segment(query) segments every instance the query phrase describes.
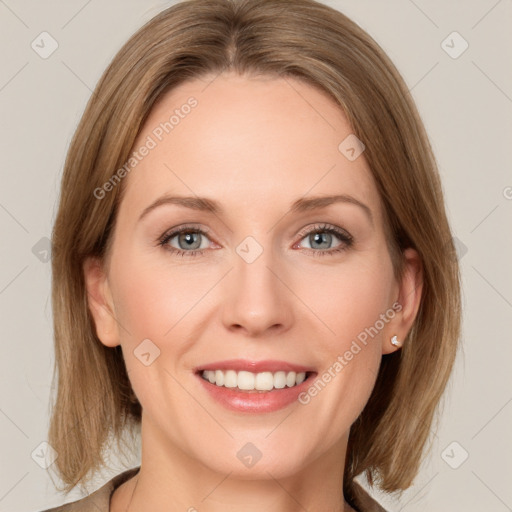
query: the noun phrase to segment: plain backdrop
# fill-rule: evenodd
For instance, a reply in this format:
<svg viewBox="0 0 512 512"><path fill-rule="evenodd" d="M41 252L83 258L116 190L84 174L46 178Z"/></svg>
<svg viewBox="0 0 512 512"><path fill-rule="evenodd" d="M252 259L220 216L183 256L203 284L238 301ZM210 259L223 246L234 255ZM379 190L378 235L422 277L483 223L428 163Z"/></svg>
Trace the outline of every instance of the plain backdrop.
<svg viewBox="0 0 512 512"><path fill-rule="evenodd" d="M399 501L374 493L390 511L512 511L512 388L511 384L512 272L512 157L510 149L512 138L512 2L508 0L443 1L439 0L333 0L325 3L342 11L369 32L390 56L407 82L422 116L439 163L449 216L457 244L463 279L464 314L463 345L445 400L438 430L432 432L433 448L414 483ZM103 70L128 37L145 22L171 3L142 0L80 0L56 1L0 0L1 67L0 72L0 219L1 233L0 300L1 323L0 452L0 512L34 512L82 497L76 490L65 498L56 492L47 470L37 464L37 454L44 450L49 418L49 402L53 354L50 270L48 243L56 209L60 177L68 145L85 106ZM122 463L113 457L113 466L90 485L91 492L123 469L140 464L138 459ZM46 31L59 47L45 59L35 44Z"/></svg>

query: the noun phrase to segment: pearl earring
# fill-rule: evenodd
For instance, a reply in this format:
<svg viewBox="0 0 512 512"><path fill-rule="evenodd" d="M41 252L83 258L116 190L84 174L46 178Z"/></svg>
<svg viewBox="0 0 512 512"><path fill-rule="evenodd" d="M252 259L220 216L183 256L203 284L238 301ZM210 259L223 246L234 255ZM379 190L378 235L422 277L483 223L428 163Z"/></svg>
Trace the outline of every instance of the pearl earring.
<svg viewBox="0 0 512 512"><path fill-rule="evenodd" d="M399 347L401 344L398 340L396 335L394 335L391 339L391 344L397 347Z"/></svg>

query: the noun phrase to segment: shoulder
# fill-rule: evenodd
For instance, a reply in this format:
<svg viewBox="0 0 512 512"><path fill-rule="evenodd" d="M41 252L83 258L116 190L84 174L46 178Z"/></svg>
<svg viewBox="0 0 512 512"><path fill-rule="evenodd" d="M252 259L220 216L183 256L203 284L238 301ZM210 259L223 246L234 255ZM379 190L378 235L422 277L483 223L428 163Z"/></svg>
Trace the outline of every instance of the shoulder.
<svg viewBox="0 0 512 512"><path fill-rule="evenodd" d="M366 490L360 483L353 479L353 487L357 502L358 510L361 512L389 512L379 504Z"/></svg>
<svg viewBox="0 0 512 512"><path fill-rule="evenodd" d="M44 510L40 512L109 512L110 504L110 498L113 491L124 482L136 474L140 467L136 467L117 475L94 492L83 498L73 502L49 509Z"/></svg>

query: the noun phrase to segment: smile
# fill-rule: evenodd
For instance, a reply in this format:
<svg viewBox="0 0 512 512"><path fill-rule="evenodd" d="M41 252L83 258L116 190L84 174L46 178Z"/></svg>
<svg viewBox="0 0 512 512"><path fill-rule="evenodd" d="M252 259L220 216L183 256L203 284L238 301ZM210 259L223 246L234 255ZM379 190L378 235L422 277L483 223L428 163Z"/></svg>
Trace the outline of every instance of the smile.
<svg viewBox="0 0 512 512"><path fill-rule="evenodd" d="M233 388L239 391L254 392L258 392L262 393L271 391L275 389L282 389L286 387L290 388L300 384L313 372L299 372L289 371L265 372L255 373L247 371L224 370L204 370L201 374L202 378L219 387Z"/></svg>

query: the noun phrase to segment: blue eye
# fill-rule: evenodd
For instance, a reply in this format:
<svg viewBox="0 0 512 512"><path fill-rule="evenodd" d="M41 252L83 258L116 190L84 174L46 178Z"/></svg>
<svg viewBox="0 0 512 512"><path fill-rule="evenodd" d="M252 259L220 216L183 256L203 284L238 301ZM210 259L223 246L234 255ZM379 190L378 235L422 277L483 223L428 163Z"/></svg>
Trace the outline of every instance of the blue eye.
<svg viewBox="0 0 512 512"><path fill-rule="evenodd" d="M206 237L208 233L201 229L188 226L183 226L166 234L160 239L159 244L172 253L183 256L194 256L198 253L202 253L202 251L206 247L201 247L202 243L201 238ZM177 238L178 248L172 246L170 243L175 238ZM185 246L185 250L181 249Z"/></svg>
<svg viewBox="0 0 512 512"><path fill-rule="evenodd" d="M311 229L300 233L300 240L307 239L310 246L303 248L310 252L316 256L323 256L332 255L348 249L353 243L353 237L346 231L340 228L329 225L318 225ZM158 244L171 253L181 256L199 256L204 255L204 250L208 247L203 245L203 242L208 239L208 232L200 228L192 226L183 226L165 234L159 239ZM334 247L325 247L326 245L331 246L334 237L339 239L341 243ZM176 238L177 247L170 243ZM323 246L318 248L317 245Z"/></svg>
<svg viewBox="0 0 512 512"><path fill-rule="evenodd" d="M320 256L331 255L348 249L353 243L353 237L346 231L334 226L326 225L319 226L315 226L315 228L299 235L308 241L309 244L308 251L313 251L312 254L316 256ZM334 247L330 247L332 243L333 237L338 238L341 242L340 244ZM324 247L318 247L318 245L324 245Z"/></svg>

